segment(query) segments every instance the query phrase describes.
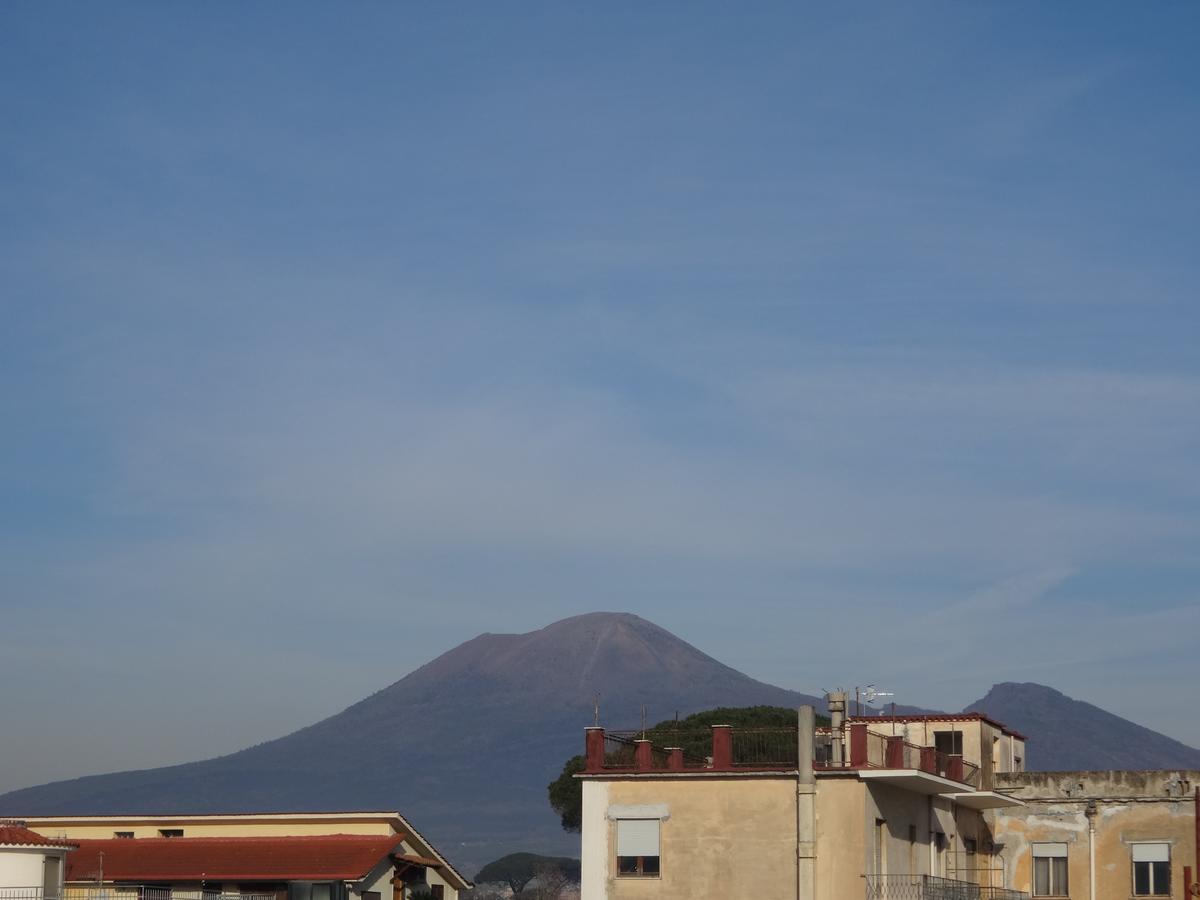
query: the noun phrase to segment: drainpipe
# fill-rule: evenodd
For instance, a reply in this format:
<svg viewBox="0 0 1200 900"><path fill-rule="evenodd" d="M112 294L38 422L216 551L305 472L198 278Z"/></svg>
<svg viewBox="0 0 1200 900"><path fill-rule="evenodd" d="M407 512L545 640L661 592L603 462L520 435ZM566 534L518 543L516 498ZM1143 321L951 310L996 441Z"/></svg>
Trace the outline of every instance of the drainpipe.
<svg viewBox="0 0 1200 900"><path fill-rule="evenodd" d="M1089 900L1096 900L1096 864L1095 841L1095 820L1098 812L1096 801L1092 799L1087 802L1085 814L1088 821L1089 835Z"/></svg>
<svg viewBox="0 0 1200 900"><path fill-rule="evenodd" d="M815 857L816 853L815 814L815 777L813 769L813 757L815 742L815 713L811 704L799 707L798 722L797 813L797 871L796 900L815 900Z"/></svg>

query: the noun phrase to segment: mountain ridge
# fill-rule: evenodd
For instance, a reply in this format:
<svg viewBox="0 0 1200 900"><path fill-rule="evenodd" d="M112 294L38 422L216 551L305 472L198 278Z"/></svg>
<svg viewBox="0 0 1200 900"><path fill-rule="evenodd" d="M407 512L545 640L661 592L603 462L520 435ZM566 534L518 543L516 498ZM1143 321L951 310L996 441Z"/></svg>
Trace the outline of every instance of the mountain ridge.
<svg viewBox="0 0 1200 900"><path fill-rule="evenodd" d="M0 795L0 815L112 813L284 811L397 808L454 859L475 865L513 851L534 849L556 855L575 846L547 805L545 789L567 758L582 751L582 728L592 724L595 696L600 694L603 725L629 727L644 704L653 720L719 707L823 705L823 699L760 682L728 666L657 625L630 613L592 613L561 620L523 634L484 633L471 638L341 711L288 734L219 757L165 767L88 776L24 788ZM1127 721L1058 693L1038 695L1034 730L1010 713L1021 705L1019 692L995 689L973 705L1030 736L1032 749L1044 740L1036 728L1048 728L1048 745L1068 761L1069 737L1055 723L1053 707L1084 716L1092 709L1122 723ZM1129 722L1135 733L1103 720L1136 746L1166 746L1164 758L1190 759L1191 748ZM902 712L926 712L917 707L897 707ZM1094 751L1089 758L1102 761L1110 757ZM1031 764L1042 756L1030 749Z"/></svg>

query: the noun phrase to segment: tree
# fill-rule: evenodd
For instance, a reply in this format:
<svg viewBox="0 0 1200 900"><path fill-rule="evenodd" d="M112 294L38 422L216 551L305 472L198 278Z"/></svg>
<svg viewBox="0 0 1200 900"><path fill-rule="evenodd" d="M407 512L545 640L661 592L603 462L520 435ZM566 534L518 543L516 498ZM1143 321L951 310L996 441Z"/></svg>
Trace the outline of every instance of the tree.
<svg viewBox="0 0 1200 900"><path fill-rule="evenodd" d="M478 884L501 882L508 884L515 896L522 895L528 884L536 878L540 881L543 875L547 876L547 884L558 883L558 891L565 884L579 877L580 860L564 857L551 857L530 853L514 853L500 858L486 865L479 871L474 880ZM548 877L557 872L554 878Z"/></svg>
<svg viewBox="0 0 1200 900"><path fill-rule="evenodd" d="M693 714L681 720L670 719L662 721L645 731L644 736L659 747L681 747L687 756L704 758L711 754L711 726L716 724L731 725L737 728L795 727L797 723L797 711L791 708L768 706L755 706L740 708L718 708ZM574 756L566 762L560 775L548 785L549 803L560 816L563 829L569 832L580 832L582 816L582 781L574 776L585 769L587 760L582 756ZM828 717L817 716L817 724L829 725Z"/></svg>
<svg viewBox="0 0 1200 900"><path fill-rule="evenodd" d="M566 831L577 833L581 831L582 798L582 784L574 775L583 772L586 766L585 759L581 754L567 760L560 775L548 785L549 802L555 812L560 815L562 828Z"/></svg>

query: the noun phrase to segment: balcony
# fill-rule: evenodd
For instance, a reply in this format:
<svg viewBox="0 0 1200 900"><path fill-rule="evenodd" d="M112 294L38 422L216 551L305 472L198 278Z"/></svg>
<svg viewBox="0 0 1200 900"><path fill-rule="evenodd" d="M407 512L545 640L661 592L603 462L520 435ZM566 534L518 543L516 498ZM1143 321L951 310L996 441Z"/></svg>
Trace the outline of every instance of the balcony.
<svg viewBox="0 0 1200 900"><path fill-rule="evenodd" d="M1030 900L1029 894L1000 887L982 886L976 883L928 875L866 875L865 879L867 884L866 900Z"/></svg>

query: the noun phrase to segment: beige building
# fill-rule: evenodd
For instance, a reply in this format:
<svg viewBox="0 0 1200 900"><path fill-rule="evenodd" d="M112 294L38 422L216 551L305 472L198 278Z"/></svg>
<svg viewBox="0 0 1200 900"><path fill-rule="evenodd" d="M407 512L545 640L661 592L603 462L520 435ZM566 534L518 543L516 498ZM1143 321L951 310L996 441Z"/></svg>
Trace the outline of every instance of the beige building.
<svg viewBox="0 0 1200 900"><path fill-rule="evenodd" d="M67 856L64 900L336 900L406 900L423 895L439 900L456 900L458 893L472 885L397 812L377 812L186 815L74 816L32 817L24 820L30 830L51 839L68 841L77 847Z"/></svg>
<svg viewBox="0 0 1200 900"><path fill-rule="evenodd" d="M1024 737L979 714L897 718L844 718L844 695L831 695L832 729L814 729L811 709L803 710L796 729L741 729L714 725L709 743L700 751L691 736L678 736L679 747L658 746L635 735L589 728L583 787L581 900L693 900L705 897L786 898L798 900L940 900L1005 900L1022 897L1005 878L1013 869L988 820L989 811L1019 806L1022 801L995 790L997 779L1023 767Z"/></svg>
<svg viewBox="0 0 1200 900"><path fill-rule="evenodd" d="M1067 897L1079 900L1127 900L1138 897L1188 897L1200 894L1196 864L1200 843L1200 771L1100 771L1096 772L1030 772L999 775L996 786L1023 800L1023 806L997 811L994 827L1004 840L1007 875L1012 883L1036 897Z"/></svg>

